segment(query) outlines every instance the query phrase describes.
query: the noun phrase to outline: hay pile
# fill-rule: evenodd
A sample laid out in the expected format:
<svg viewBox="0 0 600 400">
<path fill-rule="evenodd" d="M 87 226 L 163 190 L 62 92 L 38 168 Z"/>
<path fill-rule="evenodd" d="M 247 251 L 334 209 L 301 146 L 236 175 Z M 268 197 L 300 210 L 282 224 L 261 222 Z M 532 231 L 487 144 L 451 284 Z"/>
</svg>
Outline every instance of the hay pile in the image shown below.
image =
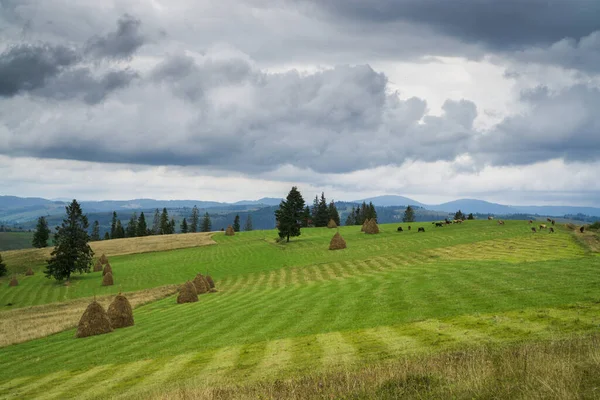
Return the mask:
<svg viewBox="0 0 600 400">
<path fill-rule="evenodd" d="M 18 281 L 14 275 L 13 277 L 10 281 L 9 283 L 9 287 L 13 287 L 18 286 Z"/>
<path fill-rule="evenodd" d="M 327 225 L 327 228 L 333 229 L 331 228 L 337 228 L 337 226 L 336 222 L 332 219 L 330 219 Z"/>
<path fill-rule="evenodd" d="M 103 255 L 99 258 L 99 262 L 103 265 L 108 263 L 109 262 L 107 256 L 106 258 L 105 254 L 101 254 Z"/>
<path fill-rule="evenodd" d="M 225 235 L 228 236 L 234 236 L 235 234 L 235 232 L 231 225 L 229 225 L 225 231 Z"/>
<path fill-rule="evenodd" d="M 342 237 L 338 231 L 332 238 L 330 243 L 329 250 L 335 250 L 344 249 L 348 246 L 346 246 L 346 242 Z"/>
<path fill-rule="evenodd" d="M 198 298 L 196 288 L 192 282 L 188 281 L 180 288 L 179 294 L 177 298 L 177 303 L 180 304 L 184 303 L 197 302 Z"/>
<path fill-rule="evenodd" d="M 29 267 L 25 274 L 27 276 L 33 276 L 34 274 L 34 272 L 32 268 L 30 267 Z"/>
<path fill-rule="evenodd" d="M 211 276 L 207 275 L 208 276 L 205 276 L 206 281 L 208 282 L 210 290 L 215 288 L 215 284 L 214 281 Z"/>
<path fill-rule="evenodd" d="M 97 260 L 96 264 L 94 265 L 93 272 L 99 272 L 103 270 L 103 266 L 100 260 Z"/>
<path fill-rule="evenodd" d="M 368 224 L 370 220 L 371 219 L 365 219 L 361 228 L 361 232 L 365 232 L 366 227 Z"/>
<path fill-rule="evenodd" d="M 108 272 L 103 276 L 102 285 L 103 286 L 109 286 L 114 284 L 114 282 L 112 272 Z"/>
<path fill-rule="evenodd" d="M 107 273 L 111 273 L 113 272 L 112 269 L 111 265 L 108 262 L 104 267 L 103 272 L 103 276 L 107 274 Z"/>
<path fill-rule="evenodd" d="M 375 219 L 370 219 L 367 224 L 364 230 L 365 233 L 368 234 L 377 234 L 379 233 L 379 229 Z"/>
<path fill-rule="evenodd" d="M 119 293 L 112 302 L 109 306 L 108 311 L 108 315 L 112 328 L 115 329 L 126 327 L 134 325 L 134 321 L 133 317 L 132 308 L 129 302 L 126 297 Z"/>
<path fill-rule="evenodd" d="M 203 294 L 208 292 L 210 288 L 210 286 L 205 277 L 200 273 L 198 274 L 197 274 L 193 281 L 193 284 L 196 290 L 197 294 Z"/>
<path fill-rule="evenodd" d="M 102 334 L 109 333 L 113 331 L 108 315 L 102 306 L 94 300 L 93 302 L 89 304 L 86 310 L 80 319 L 75 337 L 79 338 Z"/>
</svg>

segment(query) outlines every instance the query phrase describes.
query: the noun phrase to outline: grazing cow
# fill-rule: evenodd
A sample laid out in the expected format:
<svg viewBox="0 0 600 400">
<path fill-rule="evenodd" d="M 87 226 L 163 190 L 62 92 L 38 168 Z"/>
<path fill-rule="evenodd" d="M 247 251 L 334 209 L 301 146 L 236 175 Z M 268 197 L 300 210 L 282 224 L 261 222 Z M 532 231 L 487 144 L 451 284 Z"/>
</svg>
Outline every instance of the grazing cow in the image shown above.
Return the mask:
<svg viewBox="0 0 600 400">
<path fill-rule="evenodd" d="M 579 230 L 580 230 L 580 233 L 584 233 L 584 226 L 581 226 Z"/>
<path fill-rule="evenodd" d="M 443 227 L 444 225 L 444 224 L 440 222 L 436 222 L 435 225 L 435 227 Z"/>
<path fill-rule="evenodd" d="M 418 232 L 425 232 L 425 231 L 424 227 L 419 227 L 418 230 Z"/>
<path fill-rule="evenodd" d="M 531 224 L 534 222 L 531 220 L 530 219 L 528 223 Z"/>
<path fill-rule="evenodd" d="M 492 220 L 495 218 L 492 216 L 488 216 L 488 220 Z"/>
<path fill-rule="evenodd" d="M 550 226 L 549 233 L 554 233 L 555 232 L 553 227 L 551 227 Z"/>
<path fill-rule="evenodd" d="M 535 227 L 533 227 L 531 228 L 532 232 L 535 232 L 533 233 L 537 232 Z"/>
<path fill-rule="evenodd" d="M 403 232 L 403 228 L 402 227 L 398 227 L 397 230 L 399 232 Z"/>
<path fill-rule="evenodd" d="M 551 222 L 554 227 L 555 224 L 555 220 L 552 220 Z"/>
<path fill-rule="evenodd" d="M 546 224 L 540 224 L 539 228 L 540 230 L 545 229 L 547 228 Z"/>
<path fill-rule="evenodd" d="M 549 218 L 547 218 L 547 222 L 551 222 L 552 220 Z"/>
<path fill-rule="evenodd" d="M 453 223 L 451 221 L 447 220 L 445 220 L 445 224 L 449 225 L 449 224 Z"/>
<path fill-rule="evenodd" d="M 498 220 L 498 224 L 500 225 L 504 225 L 504 221 L 502 220 Z"/>
<path fill-rule="evenodd" d="M 410 231 L 411 230 L 411 226 L 408 226 L 408 230 Z"/>
</svg>

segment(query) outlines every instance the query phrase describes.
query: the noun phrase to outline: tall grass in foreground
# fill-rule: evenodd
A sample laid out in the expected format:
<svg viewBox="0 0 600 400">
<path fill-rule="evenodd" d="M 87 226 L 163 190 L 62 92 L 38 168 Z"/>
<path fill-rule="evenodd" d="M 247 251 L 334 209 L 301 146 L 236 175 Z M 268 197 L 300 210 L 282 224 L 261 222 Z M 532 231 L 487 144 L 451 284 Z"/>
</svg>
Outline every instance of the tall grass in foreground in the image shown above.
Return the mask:
<svg viewBox="0 0 600 400">
<path fill-rule="evenodd" d="M 370 366 L 361 369 L 310 375 L 302 378 L 259 382 L 248 386 L 225 385 L 216 387 L 203 388 L 199 382 L 168 389 L 160 389 L 153 392 L 140 394 L 138 398 L 171 400 L 188 399 L 298 399 L 475 399 L 600 399 L 600 335 L 591 336 L 559 341 L 539 342 L 500 347 L 489 346 L 399 360 L 391 364 Z"/>
</svg>

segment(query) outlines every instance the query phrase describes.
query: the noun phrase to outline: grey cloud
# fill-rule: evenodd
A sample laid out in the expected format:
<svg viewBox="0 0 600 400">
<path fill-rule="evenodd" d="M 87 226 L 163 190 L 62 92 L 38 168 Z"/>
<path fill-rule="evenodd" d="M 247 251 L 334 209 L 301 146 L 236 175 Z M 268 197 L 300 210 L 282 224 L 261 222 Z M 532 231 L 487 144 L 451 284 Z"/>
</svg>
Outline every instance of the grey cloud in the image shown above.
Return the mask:
<svg viewBox="0 0 600 400">
<path fill-rule="evenodd" d="M 63 46 L 39 45 L 18 45 L 12 47 L 0 54 L 0 96 L 12 96 L 22 91 L 28 91 L 39 88 L 44 86 L 49 79 L 54 77 L 60 73 L 64 68 L 72 65 L 79 61 L 78 54 L 73 50 Z"/>
<path fill-rule="evenodd" d="M 85 53 L 95 58 L 121 59 L 130 57 L 147 41 L 140 31 L 141 21 L 135 18 L 130 15 L 126 14 L 117 21 L 117 30 L 104 36 L 97 36 L 89 39 L 85 47 Z"/>
</svg>

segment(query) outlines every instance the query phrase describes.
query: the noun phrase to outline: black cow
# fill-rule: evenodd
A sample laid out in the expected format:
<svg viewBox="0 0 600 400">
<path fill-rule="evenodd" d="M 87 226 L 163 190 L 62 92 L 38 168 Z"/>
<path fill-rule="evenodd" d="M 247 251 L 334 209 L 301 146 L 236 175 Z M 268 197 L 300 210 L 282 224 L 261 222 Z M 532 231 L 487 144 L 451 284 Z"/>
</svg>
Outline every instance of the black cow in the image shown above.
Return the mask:
<svg viewBox="0 0 600 400">
<path fill-rule="evenodd" d="M 581 226 L 579 230 L 580 230 L 580 233 L 584 233 L 584 226 Z"/>
<path fill-rule="evenodd" d="M 435 225 L 437 227 L 443 227 L 444 225 L 444 224 L 440 222 L 436 222 Z"/>
<path fill-rule="evenodd" d="M 538 231 L 535 229 L 537 228 L 533 227 L 531 229 L 533 233 L 534 231 L 534 233 Z"/>
<path fill-rule="evenodd" d="M 398 227 L 397 230 L 399 232 L 403 232 L 403 228 L 402 227 Z"/>
<path fill-rule="evenodd" d="M 408 226 L 408 230 L 410 231 L 411 230 L 411 226 Z"/>
<path fill-rule="evenodd" d="M 424 227 L 419 227 L 418 230 L 418 232 L 425 232 L 425 231 Z"/>
<path fill-rule="evenodd" d="M 549 233 L 554 233 L 555 232 L 553 227 L 550 227 L 549 229 Z"/>
</svg>

